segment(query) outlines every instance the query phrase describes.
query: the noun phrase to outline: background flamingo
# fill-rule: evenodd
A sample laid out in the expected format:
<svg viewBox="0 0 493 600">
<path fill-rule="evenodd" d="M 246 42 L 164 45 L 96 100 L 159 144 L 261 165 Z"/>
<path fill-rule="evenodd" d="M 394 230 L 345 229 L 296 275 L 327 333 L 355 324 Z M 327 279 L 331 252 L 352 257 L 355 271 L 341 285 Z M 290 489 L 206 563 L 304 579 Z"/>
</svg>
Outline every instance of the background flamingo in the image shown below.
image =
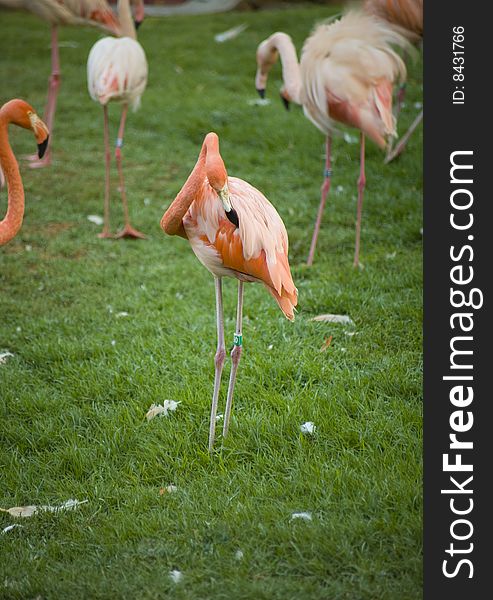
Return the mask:
<svg viewBox="0 0 493 600">
<path fill-rule="evenodd" d="M 53 126 L 56 108 L 56 104 L 61 78 L 58 41 L 58 25 L 91 25 L 100 27 L 117 35 L 121 34 L 119 24 L 106 0 L 0 0 L 0 4 L 11 8 L 28 10 L 51 24 L 51 74 L 49 79 L 47 101 L 44 114 L 44 118 L 50 131 L 53 132 Z M 35 155 L 29 156 L 30 166 L 34 168 L 48 166 L 51 161 L 50 147 L 41 160 Z M 52 143 L 53 134 L 50 139 Z"/>
<path fill-rule="evenodd" d="M 283 68 L 283 85 L 281 95 L 286 103 L 293 101 L 303 106 L 305 115 L 319 129 L 327 135 L 326 148 L 326 161 L 320 204 L 308 257 L 307 264 L 312 265 L 323 212 L 331 181 L 331 140 L 334 120 L 361 130 L 360 173 L 358 180 L 358 198 L 354 265 L 359 266 L 361 217 L 365 184 L 365 134 L 382 148 L 386 148 L 388 138 L 395 135 L 395 119 L 392 113 L 392 85 L 397 78 L 404 79 L 406 71 L 404 63 L 390 45 L 408 46 L 406 39 L 387 24 L 363 12 L 354 11 L 346 14 L 340 20 L 327 22 L 318 26 L 304 44 L 299 65 L 295 48 L 290 37 L 282 32 L 275 33 L 259 45 L 257 52 L 257 62 L 256 87 L 262 98 L 265 94 L 268 74 L 280 55 Z"/>
<path fill-rule="evenodd" d="M 49 133 L 48 128 L 28 103 L 19 99 L 14 99 L 3 105 L 0 109 L 0 167 L 4 174 L 8 189 L 8 209 L 5 217 L 0 223 L 0 246 L 8 243 L 18 232 L 22 224 L 24 212 L 24 190 L 18 164 L 9 143 L 8 134 L 8 125 L 12 123 L 26 129 L 30 129 L 34 133 L 38 147 L 38 154 L 41 159 L 48 145 Z"/>
<path fill-rule="evenodd" d="M 131 226 L 129 216 L 122 166 L 121 151 L 128 108 L 130 103 L 134 111 L 139 107 L 141 98 L 146 86 L 148 69 L 146 57 L 143 49 L 136 39 L 136 32 L 131 16 L 129 0 L 118 0 L 118 11 L 122 32 L 125 37 L 120 38 L 106 37 L 98 41 L 91 49 L 87 65 L 88 88 L 92 99 L 103 105 L 104 122 L 105 166 L 106 170 L 105 177 L 104 221 L 103 231 L 99 236 L 103 238 L 113 237 L 109 229 L 110 171 L 109 128 L 107 103 L 114 100 L 123 104 L 115 152 L 120 184 L 120 190 L 124 211 L 125 224 L 123 230 L 115 237 L 145 238 L 145 235 Z"/>
<path fill-rule="evenodd" d="M 213 448 L 218 399 L 225 352 L 222 295 L 222 277 L 229 276 L 238 279 L 238 302 L 231 371 L 224 417 L 223 436 L 227 435 L 237 371 L 242 349 L 242 314 L 244 282 L 258 282 L 263 283 L 288 319 L 294 320 L 294 308 L 297 303 L 297 290 L 293 282 L 288 261 L 288 239 L 285 227 L 278 213 L 262 193 L 243 180 L 228 175 L 219 151 L 219 141 L 216 133 L 208 133 L 204 140 L 197 163 L 180 192 L 162 217 L 161 227 L 168 235 L 177 235 L 188 239 L 197 258 L 213 274 L 215 282 L 218 345 L 215 357 L 215 379 L 210 421 L 209 450 Z"/>
<path fill-rule="evenodd" d="M 365 10 L 371 14 L 401 28 L 402 33 L 412 42 L 416 44 L 422 40 L 423 32 L 423 0 L 365 0 L 364 5 Z M 393 150 L 389 145 L 389 150 L 385 162 L 388 163 L 400 154 L 403 150 L 408 140 L 423 118 L 423 110 L 421 110 L 414 120 L 408 130 L 402 137 Z M 399 90 L 395 115 L 398 117 L 405 95 L 405 82 L 403 82 Z"/>
</svg>

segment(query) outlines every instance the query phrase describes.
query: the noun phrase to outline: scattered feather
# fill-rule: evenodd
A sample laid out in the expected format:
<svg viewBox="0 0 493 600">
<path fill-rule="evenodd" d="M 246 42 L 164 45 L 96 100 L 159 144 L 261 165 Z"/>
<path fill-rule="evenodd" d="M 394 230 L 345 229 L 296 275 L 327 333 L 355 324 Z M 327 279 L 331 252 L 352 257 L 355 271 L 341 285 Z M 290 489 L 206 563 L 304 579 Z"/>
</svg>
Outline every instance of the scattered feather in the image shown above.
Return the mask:
<svg viewBox="0 0 493 600">
<path fill-rule="evenodd" d="M 3 535 L 4 534 L 16 528 L 22 528 L 23 526 L 19 524 L 11 524 L 13 525 L 6 526 L 2 531 Z"/>
<path fill-rule="evenodd" d="M 177 65 L 175 65 L 174 68 L 175 72 L 180 75 L 183 73 L 183 68 L 181 66 Z"/>
<path fill-rule="evenodd" d="M 273 348 L 273 344 L 270 344 L 267 349 L 270 350 L 274 349 Z"/>
<path fill-rule="evenodd" d="M 63 510 L 70 510 L 81 504 L 87 503 L 88 500 L 79 501 L 74 499 L 70 499 L 58 506 L 44 505 L 31 505 L 20 507 L 14 507 L 7 509 L 0 508 L 0 511 L 9 513 L 12 517 L 20 517 L 25 518 L 30 517 L 39 512 L 48 512 L 57 513 Z"/>
<path fill-rule="evenodd" d="M 171 400 L 165 400 L 162 405 L 152 404 L 148 411 L 146 415 L 148 422 L 157 416 L 168 416 L 168 412 L 174 412 L 180 402 L 178 402 Z"/>
<path fill-rule="evenodd" d="M 300 519 L 308 521 L 310 521 L 312 520 L 312 516 L 310 512 L 301 512 L 297 513 L 293 513 L 291 517 L 291 520 Z"/>
<path fill-rule="evenodd" d="M 250 99 L 247 101 L 248 105 L 253 106 L 266 106 L 270 104 L 271 100 L 268 98 L 253 98 L 255 99 Z"/>
<path fill-rule="evenodd" d="M 242 560 L 244 558 L 244 554 L 241 549 L 237 549 L 235 553 L 235 559 L 238 561 Z"/>
<path fill-rule="evenodd" d="M 125 311 L 121 311 L 116 314 L 116 317 L 119 318 L 128 317 L 129 315 L 129 313 Z"/>
<path fill-rule="evenodd" d="M 414 106 L 417 109 L 421 109 L 423 105 L 422 104 L 421 102 L 416 102 L 415 101 Z"/>
<path fill-rule="evenodd" d="M 102 217 L 98 215 L 88 215 L 87 218 L 87 220 L 96 225 L 102 225 L 104 221 Z"/>
<path fill-rule="evenodd" d="M 159 493 L 160 496 L 164 495 L 166 493 L 173 493 L 177 491 L 177 486 L 173 485 L 167 485 L 169 486 L 162 487 L 160 488 Z"/>
<path fill-rule="evenodd" d="M 314 434 L 316 430 L 316 425 L 312 422 L 304 422 L 300 427 L 301 432 L 305 434 Z"/>
<path fill-rule="evenodd" d="M 3 351 L 5 352 L 0 352 L 0 365 L 2 364 L 6 364 L 8 358 L 14 356 L 14 354 L 8 351 Z"/>
<path fill-rule="evenodd" d="M 235 38 L 241 34 L 249 26 L 245 23 L 241 24 L 214 36 L 214 40 L 218 43 L 223 43 L 230 40 Z"/>
<path fill-rule="evenodd" d="M 24 246 L 26 247 L 25 248 L 26 252 L 31 252 L 33 248 L 32 249 L 32 245 L 28 244 Z"/>
<path fill-rule="evenodd" d="M 336 194 L 339 194 L 343 192 L 344 191 L 344 187 L 342 185 L 338 185 L 336 188 Z"/>
<path fill-rule="evenodd" d="M 354 144 L 358 143 L 359 139 L 357 137 L 350 134 L 344 131 L 343 138 L 346 142 L 350 144 Z"/>
<path fill-rule="evenodd" d="M 223 420 L 224 416 L 221 412 L 220 414 L 217 414 L 215 418 L 217 422 L 218 421 Z"/>
<path fill-rule="evenodd" d="M 16 327 L 16 332 L 19 333 L 22 331 L 22 328 L 19 326 Z"/>
<path fill-rule="evenodd" d="M 114 346 L 116 345 L 116 340 L 111 340 L 111 345 Z"/>
<path fill-rule="evenodd" d="M 354 323 L 350 317 L 346 315 L 323 314 L 312 318 L 311 321 L 326 322 L 336 323 L 343 324 L 354 325 Z"/>
<path fill-rule="evenodd" d="M 320 347 L 320 352 L 324 352 L 330 347 L 333 337 L 331 334 L 324 342 L 321 348 Z"/>
<path fill-rule="evenodd" d="M 357 334 L 359 332 L 353 331 L 344 331 L 344 335 L 349 336 L 347 337 L 351 337 Z"/>
<path fill-rule="evenodd" d="M 68 41 L 59 41 L 58 43 L 58 47 L 61 48 L 71 48 L 76 49 L 74 48 L 79 48 L 79 43 L 75 41 L 70 41 L 66 40 Z M 48 47 L 51 49 L 51 46 Z"/>
<path fill-rule="evenodd" d="M 183 578 L 183 573 L 180 571 L 175 569 L 175 570 L 170 571 L 169 574 L 170 577 L 174 583 L 179 583 Z"/>
<path fill-rule="evenodd" d="M 387 253 L 385 257 L 386 257 L 387 260 L 393 260 L 396 256 L 396 251 L 395 251 L 391 253 Z"/>
<path fill-rule="evenodd" d="M 175 295 L 175 296 L 178 300 L 182 300 L 184 297 L 182 293 L 178 292 Z"/>
<path fill-rule="evenodd" d="M 149 206 L 151 203 L 151 199 L 147 197 L 143 200 L 145 206 Z"/>
</svg>

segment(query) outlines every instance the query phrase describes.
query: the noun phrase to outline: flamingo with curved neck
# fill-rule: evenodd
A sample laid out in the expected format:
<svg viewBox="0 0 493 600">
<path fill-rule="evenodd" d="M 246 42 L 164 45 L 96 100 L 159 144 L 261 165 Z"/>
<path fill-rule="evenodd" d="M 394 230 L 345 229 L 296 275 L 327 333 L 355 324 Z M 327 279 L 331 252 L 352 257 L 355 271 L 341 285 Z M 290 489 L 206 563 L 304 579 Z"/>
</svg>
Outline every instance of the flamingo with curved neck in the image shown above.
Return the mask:
<svg viewBox="0 0 493 600">
<path fill-rule="evenodd" d="M 223 438 L 228 433 L 236 376 L 242 350 L 242 328 L 243 286 L 245 282 L 261 282 L 273 297 L 286 317 L 294 320 L 294 309 L 297 303 L 297 291 L 291 276 L 288 259 L 288 241 L 286 229 L 277 211 L 261 192 L 246 182 L 236 177 L 229 177 L 219 150 L 219 140 L 217 134 L 210 132 L 205 138 L 197 161 L 188 179 L 161 219 L 161 226 L 165 233 L 183 237 L 188 240 L 198 259 L 214 276 L 216 293 L 217 347 L 215 358 L 215 377 L 210 419 L 209 440 L 209 450 L 213 449 L 218 401 L 222 371 L 226 353 L 225 349 L 222 292 L 222 277 L 231 277 L 238 280 L 238 296 L 236 326 L 231 357 L 232 363 L 224 415 Z"/>
<path fill-rule="evenodd" d="M 331 139 L 335 121 L 358 128 L 361 134 L 354 266 L 359 266 L 360 233 L 364 191 L 366 182 L 365 169 L 365 135 L 384 149 L 390 138 L 395 135 L 395 119 L 392 113 L 392 86 L 399 77 L 404 80 L 406 72 L 405 65 L 392 46 L 409 47 L 407 40 L 390 25 L 364 12 L 355 10 L 347 12 L 341 19 L 328 21 L 317 26 L 305 43 L 298 63 L 295 47 L 290 37 L 285 33 L 277 32 L 260 44 L 257 50 L 257 70 L 255 85 L 261 97 L 265 97 L 268 73 L 280 56 L 284 79 L 281 96 L 287 109 L 291 100 L 302 105 L 306 117 L 326 135 L 326 161 L 320 202 L 308 257 L 307 264 L 312 265 L 326 199 L 329 192 L 332 173 L 331 160 Z"/>
<path fill-rule="evenodd" d="M 8 132 L 8 127 L 11 123 L 26 129 L 30 129 L 34 133 L 38 146 L 38 157 L 42 158 L 48 145 L 49 133 L 47 127 L 28 103 L 19 99 L 14 99 L 3 105 L 0 109 L 0 168 L 3 172 L 8 189 L 8 206 L 6 215 L 0 223 L 0 246 L 8 243 L 19 231 L 23 222 L 24 208 L 24 191 L 21 177 L 17 161 L 9 143 Z"/>
</svg>

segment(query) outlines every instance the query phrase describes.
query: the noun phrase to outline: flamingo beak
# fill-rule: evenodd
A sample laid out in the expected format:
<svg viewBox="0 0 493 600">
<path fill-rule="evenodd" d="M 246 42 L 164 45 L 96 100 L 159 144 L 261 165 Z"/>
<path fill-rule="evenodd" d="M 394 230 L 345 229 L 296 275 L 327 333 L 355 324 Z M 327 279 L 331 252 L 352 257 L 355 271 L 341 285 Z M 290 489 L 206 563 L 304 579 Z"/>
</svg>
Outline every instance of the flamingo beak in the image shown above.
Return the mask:
<svg viewBox="0 0 493 600">
<path fill-rule="evenodd" d="M 284 106 L 287 111 L 291 110 L 290 109 L 290 104 L 289 100 L 286 99 L 281 92 L 280 96 Z"/>
<path fill-rule="evenodd" d="M 45 153 L 48 146 L 49 136 L 49 131 L 45 123 L 39 118 L 37 114 L 33 112 L 29 112 L 28 114 L 31 126 L 35 136 L 38 148 L 38 157 L 42 158 Z"/>
<path fill-rule="evenodd" d="M 219 198 L 220 198 L 224 208 L 225 212 L 229 213 L 232 209 L 232 207 L 230 199 L 229 190 L 227 184 L 226 183 L 224 187 L 218 191 Z"/>
<path fill-rule="evenodd" d="M 266 93 L 265 89 L 258 89 L 257 87 L 257 91 L 261 99 L 265 99 L 265 93 Z"/>
<path fill-rule="evenodd" d="M 40 160 L 43 157 L 48 146 L 49 139 L 49 135 L 47 135 L 47 136 L 42 142 L 37 144 L 38 150 L 38 156 Z"/>
<path fill-rule="evenodd" d="M 135 29 L 138 30 L 141 24 L 142 24 L 142 20 L 139 20 L 135 19 L 134 22 Z"/>
</svg>

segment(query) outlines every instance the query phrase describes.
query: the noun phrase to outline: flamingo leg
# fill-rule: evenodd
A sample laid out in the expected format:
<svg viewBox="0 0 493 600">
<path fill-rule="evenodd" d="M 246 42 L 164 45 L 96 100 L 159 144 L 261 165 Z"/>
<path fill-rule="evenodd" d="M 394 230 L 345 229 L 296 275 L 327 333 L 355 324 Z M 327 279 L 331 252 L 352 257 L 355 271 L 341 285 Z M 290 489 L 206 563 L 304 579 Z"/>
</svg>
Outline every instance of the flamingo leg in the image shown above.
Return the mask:
<svg viewBox="0 0 493 600">
<path fill-rule="evenodd" d="M 402 153 L 409 139 L 422 120 L 423 118 L 423 109 L 416 117 L 411 125 L 407 131 L 402 137 L 394 148 L 388 153 L 384 162 L 387 164 Z"/>
<path fill-rule="evenodd" d="M 234 338 L 234 345 L 231 352 L 232 364 L 230 375 L 227 398 L 224 416 L 223 433 L 223 438 L 227 436 L 230 421 L 234 390 L 237 372 L 242 352 L 242 319 L 243 297 L 243 281 L 238 281 L 238 296 L 237 309 L 236 328 Z"/>
<path fill-rule="evenodd" d="M 51 74 L 49 79 L 47 101 L 43 119 L 47 126 L 50 133 L 49 145 L 43 158 L 40 160 L 36 154 L 27 157 L 30 162 L 30 168 L 38 168 L 48 166 L 51 162 L 51 154 L 50 149 L 52 142 L 54 117 L 55 117 L 57 97 L 61 78 L 59 53 L 58 38 L 58 30 L 56 25 L 52 25 L 51 34 L 51 57 L 52 67 Z"/>
<path fill-rule="evenodd" d="M 313 234 L 311 244 L 307 261 L 307 265 L 312 266 L 319 232 L 319 231 L 327 197 L 330 189 L 332 171 L 331 168 L 331 135 L 328 133 L 326 141 L 326 160 L 324 174 L 324 180 L 321 189 L 321 198 Z"/>
<path fill-rule="evenodd" d="M 113 236 L 110 232 L 109 226 L 110 218 L 109 214 L 110 202 L 110 166 L 111 158 L 109 140 L 109 125 L 107 104 L 103 106 L 104 122 L 104 135 L 105 157 L 105 186 L 104 209 L 104 223 L 102 232 L 97 236 L 101 238 L 113 238 Z"/>
<path fill-rule="evenodd" d="M 222 296 L 222 281 L 220 277 L 215 277 L 216 307 L 217 335 L 217 348 L 215 356 L 215 372 L 214 389 L 211 407 L 209 438 L 208 448 L 210 452 L 214 446 L 216 418 L 222 372 L 226 354 L 225 348 L 224 333 L 223 307 Z"/>
<path fill-rule="evenodd" d="M 360 172 L 358 180 L 358 198 L 357 211 L 356 230 L 355 253 L 353 266 L 358 268 L 359 264 L 360 238 L 361 230 L 361 223 L 364 191 L 366 183 L 365 168 L 365 137 L 363 133 L 361 133 L 360 152 Z"/>
<path fill-rule="evenodd" d="M 124 103 L 123 107 L 117 141 L 116 140 L 115 156 L 119 175 L 120 191 L 124 213 L 124 218 L 125 222 L 124 227 L 115 237 L 120 238 L 125 237 L 145 239 L 145 235 L 131 226 L 129 216 L 128 206 L 122 166 L 122 152 L 124 131 L 128 109 L 128 105 Z"/>
</svg>

